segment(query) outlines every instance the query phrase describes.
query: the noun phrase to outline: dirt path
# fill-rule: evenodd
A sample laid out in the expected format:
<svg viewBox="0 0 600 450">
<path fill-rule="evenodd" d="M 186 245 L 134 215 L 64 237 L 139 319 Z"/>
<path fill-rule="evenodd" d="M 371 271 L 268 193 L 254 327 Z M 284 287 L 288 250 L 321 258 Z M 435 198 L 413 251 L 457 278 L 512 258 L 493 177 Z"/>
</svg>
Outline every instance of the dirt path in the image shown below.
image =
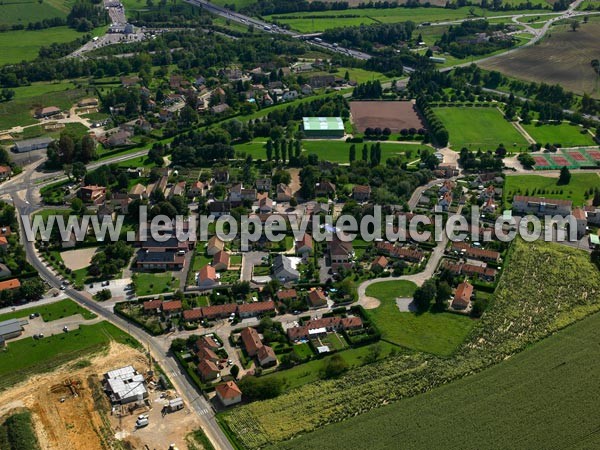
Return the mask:
<svg viewBox="0 0 600 450">
<path fill-rule="evenodd" d="M 291 168 L 287 171 L 290 173 L 291 177 L 290 187 L 293 194 L 294 195 L 300 190 L 301 184 L 300 185 L 299 169 L 295 168 Z"/>
<path fill-rule="evenodd" d="M 72 270 L 78 270 L 89 266 L 91 262 L 92 256 L 97 252 L 97 247 L 93 247 L 89 248 L 85 248 L 61 252 L 61 256 L 66 267 Z"/>
</svg>

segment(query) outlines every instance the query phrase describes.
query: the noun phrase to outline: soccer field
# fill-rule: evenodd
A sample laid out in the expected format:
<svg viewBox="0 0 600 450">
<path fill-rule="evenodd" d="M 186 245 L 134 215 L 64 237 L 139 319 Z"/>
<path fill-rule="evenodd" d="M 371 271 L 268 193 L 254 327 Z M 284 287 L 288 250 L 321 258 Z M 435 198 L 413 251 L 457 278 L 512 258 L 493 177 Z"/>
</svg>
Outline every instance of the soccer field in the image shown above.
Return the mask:
<svg viewBox="0 0 600 450">
<path fill-rule="evenodd" d="M 449 142 L 452 149 L 459 151 L 464 147 L 474 151 L 480 150 L 484 151 L 496 149 L 501 143 L 510 151 L 516 151 L 525 150 L 528 145 L 524 137 L 502 116 L 501 112 L 494 108 L 450 107 L 433 108 L 437 115 L 446 127 L 449 133 Z"/>
<path fill-rule="evenodd" d="M 563 147 L 586 146 L 596 145 L 591 135 L 581 127 L 576 125 L 571 125 L 568 123 L 562 123 L 557 125 L 552 124 L 540 125 L 534 124 L 522 125 L 529 135 L 537 142 L 543 145 L 548 144 L 558 144 Z"/>
</svg>

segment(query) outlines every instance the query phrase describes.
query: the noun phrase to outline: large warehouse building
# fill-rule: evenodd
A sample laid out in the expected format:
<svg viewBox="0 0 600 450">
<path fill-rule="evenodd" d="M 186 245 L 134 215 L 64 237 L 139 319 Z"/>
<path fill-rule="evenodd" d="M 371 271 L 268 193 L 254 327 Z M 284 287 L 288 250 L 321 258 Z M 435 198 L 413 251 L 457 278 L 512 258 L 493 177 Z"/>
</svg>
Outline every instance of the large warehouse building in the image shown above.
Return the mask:
<svg viewBox="0 0 600 450">
<path fill-rule="evenodd" d="M 39 138 L 34 138 L 15 142 L 14 151 L 20 153 L 41 149 L 46 149 L 49 145 L 54 139 L 50 137 L 37 137 Z"/>
<path fill-rule="evenodd" d="M 303 127 L 305 138 L 342 138 L 345 134 L 343 120 L 339 117 L 303 117 Z"/>
</svg>

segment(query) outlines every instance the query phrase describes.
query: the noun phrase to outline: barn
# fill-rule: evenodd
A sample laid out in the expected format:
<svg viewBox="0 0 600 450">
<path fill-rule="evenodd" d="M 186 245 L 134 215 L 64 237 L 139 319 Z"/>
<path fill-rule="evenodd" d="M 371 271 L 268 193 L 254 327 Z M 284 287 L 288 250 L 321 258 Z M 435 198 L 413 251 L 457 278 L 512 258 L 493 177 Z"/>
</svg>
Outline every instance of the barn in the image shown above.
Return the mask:
<svg viewBox="0 0 600 450">
<path fill-rule="evenodd" d="M 303 117 L 303 127 L 305 138 L 343 138 L 345 133 L 343 120 L 339 117 Z"/>
</svg>

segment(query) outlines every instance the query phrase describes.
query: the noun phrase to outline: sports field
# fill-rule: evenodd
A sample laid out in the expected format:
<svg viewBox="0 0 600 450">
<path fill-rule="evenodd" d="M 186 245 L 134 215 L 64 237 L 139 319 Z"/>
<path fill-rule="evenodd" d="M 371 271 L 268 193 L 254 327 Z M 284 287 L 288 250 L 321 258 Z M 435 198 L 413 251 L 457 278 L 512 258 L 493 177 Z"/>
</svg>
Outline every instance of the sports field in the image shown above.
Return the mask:
<svg viewBox="0 0 600 450">
<path fill-rule="evenodd" d="M 538 175 L 512 175 L 506 176 L 503 193 L 504 197 L 504 204 L 508 207 L 512 202 L 513 195 L 522 195 L 541 196 L 549 198 L 572 200 L 575 205 L 583 205 L 585 201 L 585 192 L 590 189 L 600 188 L 600 176 L 595 173 L 572 173 L 570 184 L 559 186 L 557 184 L 558 176 L 554 177 L 550 177 Z"/>
<path fill-rule="evenodd" d="M 596 145 L 590 134 L 580 126 L 572 125 L 568 123 L 539 125 L 534 123 L 530 124 L 521 124 L 527 132 L 535 141 L 544 145 L 548 143 L 553 145 L 558 143 L 563 147 L 588 146 Z"/>
<path fill-rule="evenodd" d="M 352 101 L 350 105 L 352 121 L 360 132 L 364 132 L 366 128 L 389 128 L 393 133 L 397 133 L 402 129 L 408 129 L 412 128 L 419 129 L 424 127 L 416 111 L 414 104 L 409 101 Z"/>
<path fill-rule="evenodd" d="M 481 149 L 483 151 L 496 149 L 501 143 L 510 151 L 517 151 L 526 149 L 528 144 L 524 137 L 505 119 L 500 111 L 494 108 L 462 107 L 440 107 L 434 109 L 437 115 L 447 128 L 449 135 L 449 144 L 453 150 L 459 151 L 464 147 L 474 151 Z"/>
<path fill-rule="evenodd" d="M 366 312 L 382 333 L 382 339 L 416 350 L 444 356 L 451 354 L 464 340 L 472 328 L 474 321 L 468 317 L 449 313 L 435 313 L 427 312 L 420 314 L 409 312 L 400 312 L 396 303 L 396 298 L 403 297 L 412 297 L 416 287 L 413 283 L 405 281 L 383 281 L 367 287 L 366 295 L 377 298 L 381 301 L 380 306 Z"/>
<path fill-rule="evenodd" d="M 401 441 L 401 448 L 420 449 L 439 448 L 441 441 L 446 449 L 507 449 L 507 437 L 518 438 L 518 445 L 511 448 L 598 448 L 600 444 L 597 419 L 597 406 L 600 402 L 600 392 L 595 374 L 600 373 L 600 313 L 595 315 L 568 328 L 494 367 L 476 375 L 470 376 L 415 397 L 401 400 L 393 404 L 277 445 L 276 449 L 299 450 L 319 449 L 332 450 L 345 450 L 349 442 L 360 442 L 370 449 L 397 448 Z M 457 433 L 457 421 L 466 424 Z"/>
</svg>

